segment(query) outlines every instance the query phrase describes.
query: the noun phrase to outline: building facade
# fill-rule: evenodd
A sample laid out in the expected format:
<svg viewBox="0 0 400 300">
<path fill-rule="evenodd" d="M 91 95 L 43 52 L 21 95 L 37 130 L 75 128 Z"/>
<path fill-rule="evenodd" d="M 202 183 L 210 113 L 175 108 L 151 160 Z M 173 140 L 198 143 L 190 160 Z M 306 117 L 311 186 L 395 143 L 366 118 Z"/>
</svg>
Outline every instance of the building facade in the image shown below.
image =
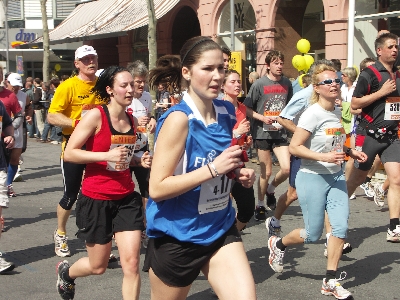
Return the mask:
<svg viewBox="0 0 400 300">
<path fill-rule="evenodd" d="M 289 77 L 296 77 L 298 74 L 291 64 L 292 57 L 300 52 L 296 49 L 296 42 L 302 38 L 309 39 L 311 46 L 309 53 L 316 59 L 340 59 L 343 67 L 347 66 L 348 48 L 348 0 L 234 0 L 234 11 L 235 51 L 241 51 L 244 65 L 248 73 L 255 70 L 261 74 L 265 74 L 265 57 L 269 50 L 274 49 L 282 51 L 285 56 L 285 61 L 284 73 Z M 203 0 L 181 0 L 166 14 L 157 21 L 157 33 L 158 55 L 171 54 L 179 54 L 179 50 L 185 41 L 193 36 L 200 35 L 210 36 L 222 45 L 231 47 L 230 28 L 230 0 L 207 1 Z M 118 53 L 118 63 L 123 65 L 130 61 L 138 59 L 147 61 L 148 57 L 147 40 L 147 25 L 133 30 L 125 36 L 93 41 L 88 42 L 108 53 Z M 400 33 L 397 15 L 386 18 L 373 18 L 356 20 L 354 42 L 354 64 L 358 65 L 360 61 L 366 57 L 375 57 L 373 43 L 379 30 L 388 29 L 396 33 Z M 400 0 L 385 1 L 371 0 L 356 0 L 356 16 L 369 15 L 400 10 Z"/>
<path fill-rule="evenodd" d="M 25 77 L 29 76 L 42 78 L 43 53 L 43 49 L 38 48 L 28 49 L 19 49 L 18 45 L 31 42 L 43 35 L 43 27 L 40 0 L 3 0 L 0 6 L 0 64 L 5 70 L 9 71 L 22 73 Z M 72 59 L 75 48 L 81 46 L 82 42 L 77 43 L 60 44 L 51 46 L 50 65 L 53 74 L 57 75 L 70 74 L 73 69 Z M 74 9 L 76 4 L 82 2 L 81 0 L 47 0 L 46 7 L 48 22 L 48 28 L 51 30 L 60 24 Z M 17 68 L 17 61 L 24 68 Z M 8 51 L 9 66 L 6 65 Z"/>
</svg>

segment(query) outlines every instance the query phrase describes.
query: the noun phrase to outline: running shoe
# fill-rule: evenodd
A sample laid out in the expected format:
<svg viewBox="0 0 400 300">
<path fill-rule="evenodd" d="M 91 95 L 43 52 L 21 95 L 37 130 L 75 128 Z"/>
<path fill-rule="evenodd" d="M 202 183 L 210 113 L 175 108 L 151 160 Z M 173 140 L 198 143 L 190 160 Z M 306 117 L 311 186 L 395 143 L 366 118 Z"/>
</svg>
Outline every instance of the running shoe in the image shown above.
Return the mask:
<svg viewBox="0 0 400 300">
<path fill-rule="evenodd" d="M 381 185 L 380 183 L 376 183 L 373 188 L 374 192 L 374 200 L 375 204 L 379 207 L 383 207 L 384 206 L 384 202 L 385 196 L 386 193 L 381 191 Z"/>
<path fill-rule="evenodd" d="M 356 199 L 356 195 L 354 193 L 348 198 L 351 200 L 352 200 Z"/>
<path fill-rule="evenodd" d="M 271 224 L 272 218 L 273 217 L 269 217 L 265 222 L 266 227 L 268 231 L 269 237 L 274 236 L 280 237 L 281 231 L 281 227 L 275 227 Z"/>
<path fill-rule="evenodd" d="M 57 282 L 57 290 L 62 299 L 67 300 L 74 299 L 75 291 L 75 284 L 76 283 L 65 280 L 64 277 L 65 272 L 67 272 L 70 266 L 67 260 L 58 263 L 56 269 L 58 277 Z"/>
<path fill-rule="evenodd" d="M 275 236 L 273 236 L 268 239 L 268 247 L 270 251 L 269 258 L 269 264 L 272 269 L 276 272 L 278 273 L 282 273 L 283 271 L 283 260 L 285 252 L 276 247 L 276 242 L 282 238 Z"/>
<path fill-rule="evenodd" d="M 275 210 L 276 206 L 276 202 L 275 193 L 266 193 L 267 201 L 267 208 L 268 206 L 271 210 Z"/>
<path fill-rule="evenodd" d="M 65 257 L 70 256 L 70 251 L 68 246 L 67 241 L 68 238 L 64 235 L 60 235 L 57 233 L 57 229 L 56 229 L 53 236 L 54 241 L 55 245 L 55 252 L 57 256 L 61 257 Z"/>
<path fill-rule="evenodd" d="M 346 242 L 343 246 L 342 255 L 345 254 L 347 254 L 351 252 L 352 251 L 352 247 L 351 244 Z M 324 256 L 327 257 L 328 255 L 327 247 L 327 243 L 325 243 Z"/>
<path fill-rule="evenodd" d="M 13 197 L 17 197 L 16 193 L 14 192 L 12 184 L 11 184 L 7 186 L 7 194 L 9 198 Z"/>
<path fill-rule="evenodd" d="M 13 180 L 13 182 L 21 182 L 23 181 L 23 177 L 22 176 L 18 171 Z"/>
<path fill-rule="evenodd" d="M 266 212 L 267 214 L 265 207 L 263 206 L 256 206 L 256 208 L 254 214 L 254 219 L 257 221 L 262 221 L 266 220 Z"/>
<path fill-rule="evenodd" d="M 395 227 L 397 228 L 392 231 L 389 229 L 388 228 L 387 235 L 387 241 L 392 242 L 400 242 L 400 225 L 398 225 Z"/>
<path fill-rule="evenodd" d="M 336 297 L 336 299 L 352 299 L 352 294 L 347 290 L 343 288 L 339 282 L 345 278 L 347 274 L 346 272 L 341 272 L 340 277 L 339 279 L 331 279 L 327 282 L 326 283 L 326 278 L 323 278 L 322 286 L 321 289 L 321 293 L 324 295 L 328 295 L 328 296 L 332 295 Z M 342 274 L 344 274 L 343 278 L 342 279 Z"/>
<path fill-rule="evenodd" d="M 366 182 L 368 183 L 364 183 L 360 185 L 360 189 L 361 187 L 364 191 L 366 196 L 371 198 L 374 197 L 375 193 L 374 191 L 374 187 L 371 182 Z"/>
<path fill-rule="evenodd" d="M 15 267 L 16 266 L 12 263 L 8 262 L 3 258 L 2 259 L 2 254 L 0 251 L 0 274 L 4 274 L 4 273 L 12 271 Z"/>
</svg>

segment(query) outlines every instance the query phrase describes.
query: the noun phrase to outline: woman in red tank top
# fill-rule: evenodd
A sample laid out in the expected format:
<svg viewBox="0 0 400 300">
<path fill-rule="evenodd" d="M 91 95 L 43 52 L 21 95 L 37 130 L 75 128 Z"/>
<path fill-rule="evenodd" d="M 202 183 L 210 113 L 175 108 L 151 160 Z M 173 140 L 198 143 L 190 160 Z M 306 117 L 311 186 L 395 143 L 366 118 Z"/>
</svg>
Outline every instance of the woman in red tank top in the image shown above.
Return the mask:
<svg viewBox="0 0 400 300">
<path fill-rule="evenodd" d="M 245 150 L 252 144 L 252 138 L 246 134 L 250 131 L 250 123 L 246 118 L 246 106 L 238 101 L 238 96 L 241 92 L 241 82 L 239 73 L 230 69 L 225 74 L 225 78 L 223 83 L 224 95 L 224 100 L 231 102 L 235 107 L 237 122 L 233 129 L 233 133 L 234 141 L 241 146 Z M 234 182 L 231 193 L 237 204 L 236 226 L 239 230 L 243 230 L 254 214 L 255 204 L 254 190 L 253 187 L 247 188 L 236 182 Z"/>
<path fill-rule="evenodd" d="M 113 234 L 118 242 L 120 261 L 124 275 L 122 286 L 122 295 L 124 299 L 139 299 L 140 285 L 139 260 L 141 235 L 143 228 L 143 213 L 141 195 L 134 191 L 134 186 L 128 165 L 140 165 L 148 169 L 151 164 L 151 158 L 147 152 L 141 159 L 133 156 L 136 139 L 136 130 L 137 120 L 125 112 L 126 107 L 132 103 L 134 82 L 131 74 L 124 68 L 113 66 L 103 71 L 92 91 L 99 97 L 108 101 L 108 105 L 99 106 L 89 111 L 82 119 L 73 132 L 64 153 L 64 160 L 87 165 L 76 209 L 76 221 L 78 228 L 77 236 L 85 241 L 87 249 L 88 256 L 80 259 L 70 266 L 67 261 L 60 262 L 57 266 L 58 277 L 57 286 L 59 294 L 65 299 L 73 299 L 75 291 L 75 278 L 102 274 L 106 271 L 111 250 Z M 86 150 L 81 149 L 86 144 Z"/>
</svg>

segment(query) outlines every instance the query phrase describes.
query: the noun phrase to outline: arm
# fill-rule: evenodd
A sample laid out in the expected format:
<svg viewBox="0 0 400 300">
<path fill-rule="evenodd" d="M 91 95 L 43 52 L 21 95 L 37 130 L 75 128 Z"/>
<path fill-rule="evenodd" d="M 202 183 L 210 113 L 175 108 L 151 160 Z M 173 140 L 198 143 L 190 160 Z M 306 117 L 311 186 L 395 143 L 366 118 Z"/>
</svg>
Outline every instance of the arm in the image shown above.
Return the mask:
<svg viewBox="0 0 400 300">
<path fill-rule="evenodd" d="M 154 117 L 149 113 L 148 115 L 149 121 L 148 126 L 148 130 L 151 132 L 149 133 L 154 133 L 156 129 L 156 121 Z"/>
<path fill-rule="evenodd" d="M 286 129 L 292 132 L 293 134 L 295 131 L 297 126 L 295 125 L 293 121 L 285 118 L 283 118 L 279 116 L 277 120 L 279 124 L 280 124 Z"/>
<path fill-rule="evenodd" d="M 64 128 L 74 128 L 75 126 L 76 120 L 74 120 L 68 117 L 61 113 L 50 113 L 50 111 L 47 115 L 47 119 L 50 124 Z"/>
<path fill-rule="evenodd" d="M 26 97 L 25 114 L 25 118 L 28 123 L 31 124 L 32 122 L 33 109 L 32 108 L 31 101 L 28 95 Z"/>
<path fill-rule="evenodd" d="M 188 131 L 188 117 L 182 112 L 177 111 L 170 114 L 165 121 L 158 135 L 157 141 L 157 145 L 152 164 L 149 187 L 149 192 L 153 200 L 157 202 L 172 198 L 184 193 L 198 186 L 202 183 L 212 178 L 207 165 L 201 167 L 188 173 L 174 176 L 174 172 L 177 165 L 184 152 Z M 238 167 L 242 150 L 238 146 L 234 146 L 227 149 L 218 156 L 213 162 L 217 170 L 220 175 L 225 174 Z M 171 134 L 171 132 L 177 132 L 180 134 Z M 168 159 L 165 158 L 168 154 Z"/>
<path fill-rule="evenodd" d="M 333 152 L 321 153 L 313 151 L 303 145 L 308 140 L 312 133 L 300 127 L 297 127 L 292 138 L 291 142 L 289 146 L 289 152 L 293 155 L 305 159 L 312 160 L 321 161 L 340 164 L 344 160 L 345 156 L 345 152 Z"/>
<path fill-rule="evenodd" d="M 266 124 L 272 124 L 274 121 L 275 120 L 269 117 L 264 116 L 256 112 L 252 109 L 248 107 L 246 107 L 246 116 L 257 120 Z"/>
<path fill-rule="evenodd" d="M 86 143 L 90 136 L 93 136 L 101 127 L 101 114 L 98 109 L 94 109 L 89 112 L 86 115 L 78 125 L 72 134 L 67 144 L 64 154 L 64 160 L 70 162 L 82 164 L 104 161 L 111 161 L 116 162 L 121 161 L 125 161 L 125 158 L 128 153 L 128 149 L 123 146 L 118 147 L 106 152 L 95 152 L 83 150 L 80 148 Z"/>
<path fill-rule="evenodd" d="M 394 80 L 392 80 L 388 79 L 382 86 L 379 90 L 375 92 L 361 97 L 357 97 L 353 96 L 352 99 L 351 104 L 351 108 L 355 110 L 363 108 L 384 97 L 390 94 L 396 90 L 396 84 Z M 359 84 L 358 82 L 357 85 Z"/>
<path fill-rule="evenodd" d="M 14 128 L 12 124 L 8 126 L 3 130 L 4 135 L 5 135 L 4 139 L 4 143 L 8 146 L 6 146 L 7 149 L 11 149 L 13 148 L 15 143 L 14 132 Z"/>
</svg>

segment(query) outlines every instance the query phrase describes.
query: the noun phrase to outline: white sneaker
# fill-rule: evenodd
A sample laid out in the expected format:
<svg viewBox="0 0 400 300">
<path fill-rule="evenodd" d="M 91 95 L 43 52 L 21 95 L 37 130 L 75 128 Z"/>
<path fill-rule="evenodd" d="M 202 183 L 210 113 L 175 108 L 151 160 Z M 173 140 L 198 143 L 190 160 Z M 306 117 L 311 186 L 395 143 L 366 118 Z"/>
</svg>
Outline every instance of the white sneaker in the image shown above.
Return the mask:
<svg viewBox="0 0 400 300">
<path fill-rule="evenodd" d="M 371 182 L 367 182 L 369 183 L 364 183 L 360 185 L 360 189 L 361 187 L 364 191 L 366 196 L 371 198 L 374 197 L 375 193 L 374 191 L 374 187 Z"/>
<path fill-rule="evenodd" d="M 382 193 L 381 189 L 381 185 L 382 184 L 378 183 L 373 187 L 374 191 L 374 200 L 375 204 L 379 207 L 383 207 L 385 203 L 384 201 L 386 192 L 384 190 Z"/>
<path fill-rule="evenodd" d="M 354 193 L 348 198 L 351 200 L 352 200 L 356 199 L 356 195 Z"/>
<path fill-rule="evenodd" d="M 55 145 L 62 144 L 60 142 L 53 140 L 55 141 L 51 141 L 50 143 Z"/>
<path fill-rule="evenodd" d="M 68 247 L 67 241 L 67 237 L 65 236 L 66 235 L 62 236 L 57 233 L 57 229 L 56 229 L 53 236 L 54 241 L 55 245 L 55 252 L 57 256 L 61 257 L 65 257 L 70 256 L 70 251 Z"/>
<path fill-rule="evenodd" d="M 23 181 L 23 177 L 22 176 L 18 171 L 13 180 L 13 182 L 19 182 Z"/>
<path fill-rule="evenodd" d="M 388 228 L 387 233 L 387 241 L 392 242 L 400 242 L 400 225 L 398 225 L 395 227 L 397 228 L 392 231 Z"/>
<path fill-rule="evenodd" d="M 324 295 L 328 295 L 328 296 L 332 295 L 336 297 L 336 299 L 347 299 L 351 297 L 352 295 L 348 290 L 344 289 L 338 281 L 344 280 L 347 274 L 346 272 L 341 272 L 340 277 L 339 279 L 330 279 L 327 283 L 325 278 L 324 277 L 321 289 L 321 293 Z M 342 279 L 342 274 L 344 274 L 344 275 Z"/>
<path fill-rule="evenodd" d="M 270 251 L 269 258 L 269 264 L 272 269 L 276 272 L 278 273 L 282 273 L 283 271 L 283 260 L 285 252 L 276 247 L 276 242 L 281 239 L 282 238 L 280 238 L 276 236 L 271 236 L 268 241 L 268 247 Z"/>
<path fill-rule="evenodd" d="M 12 263 L 8 262 L 3 258 L 1 257 L 2 255 L 1 251 L 0 253 L 0 274 L 1 274 L 12 271 L 15 267 L 16 266 Z"/>
</svg>

